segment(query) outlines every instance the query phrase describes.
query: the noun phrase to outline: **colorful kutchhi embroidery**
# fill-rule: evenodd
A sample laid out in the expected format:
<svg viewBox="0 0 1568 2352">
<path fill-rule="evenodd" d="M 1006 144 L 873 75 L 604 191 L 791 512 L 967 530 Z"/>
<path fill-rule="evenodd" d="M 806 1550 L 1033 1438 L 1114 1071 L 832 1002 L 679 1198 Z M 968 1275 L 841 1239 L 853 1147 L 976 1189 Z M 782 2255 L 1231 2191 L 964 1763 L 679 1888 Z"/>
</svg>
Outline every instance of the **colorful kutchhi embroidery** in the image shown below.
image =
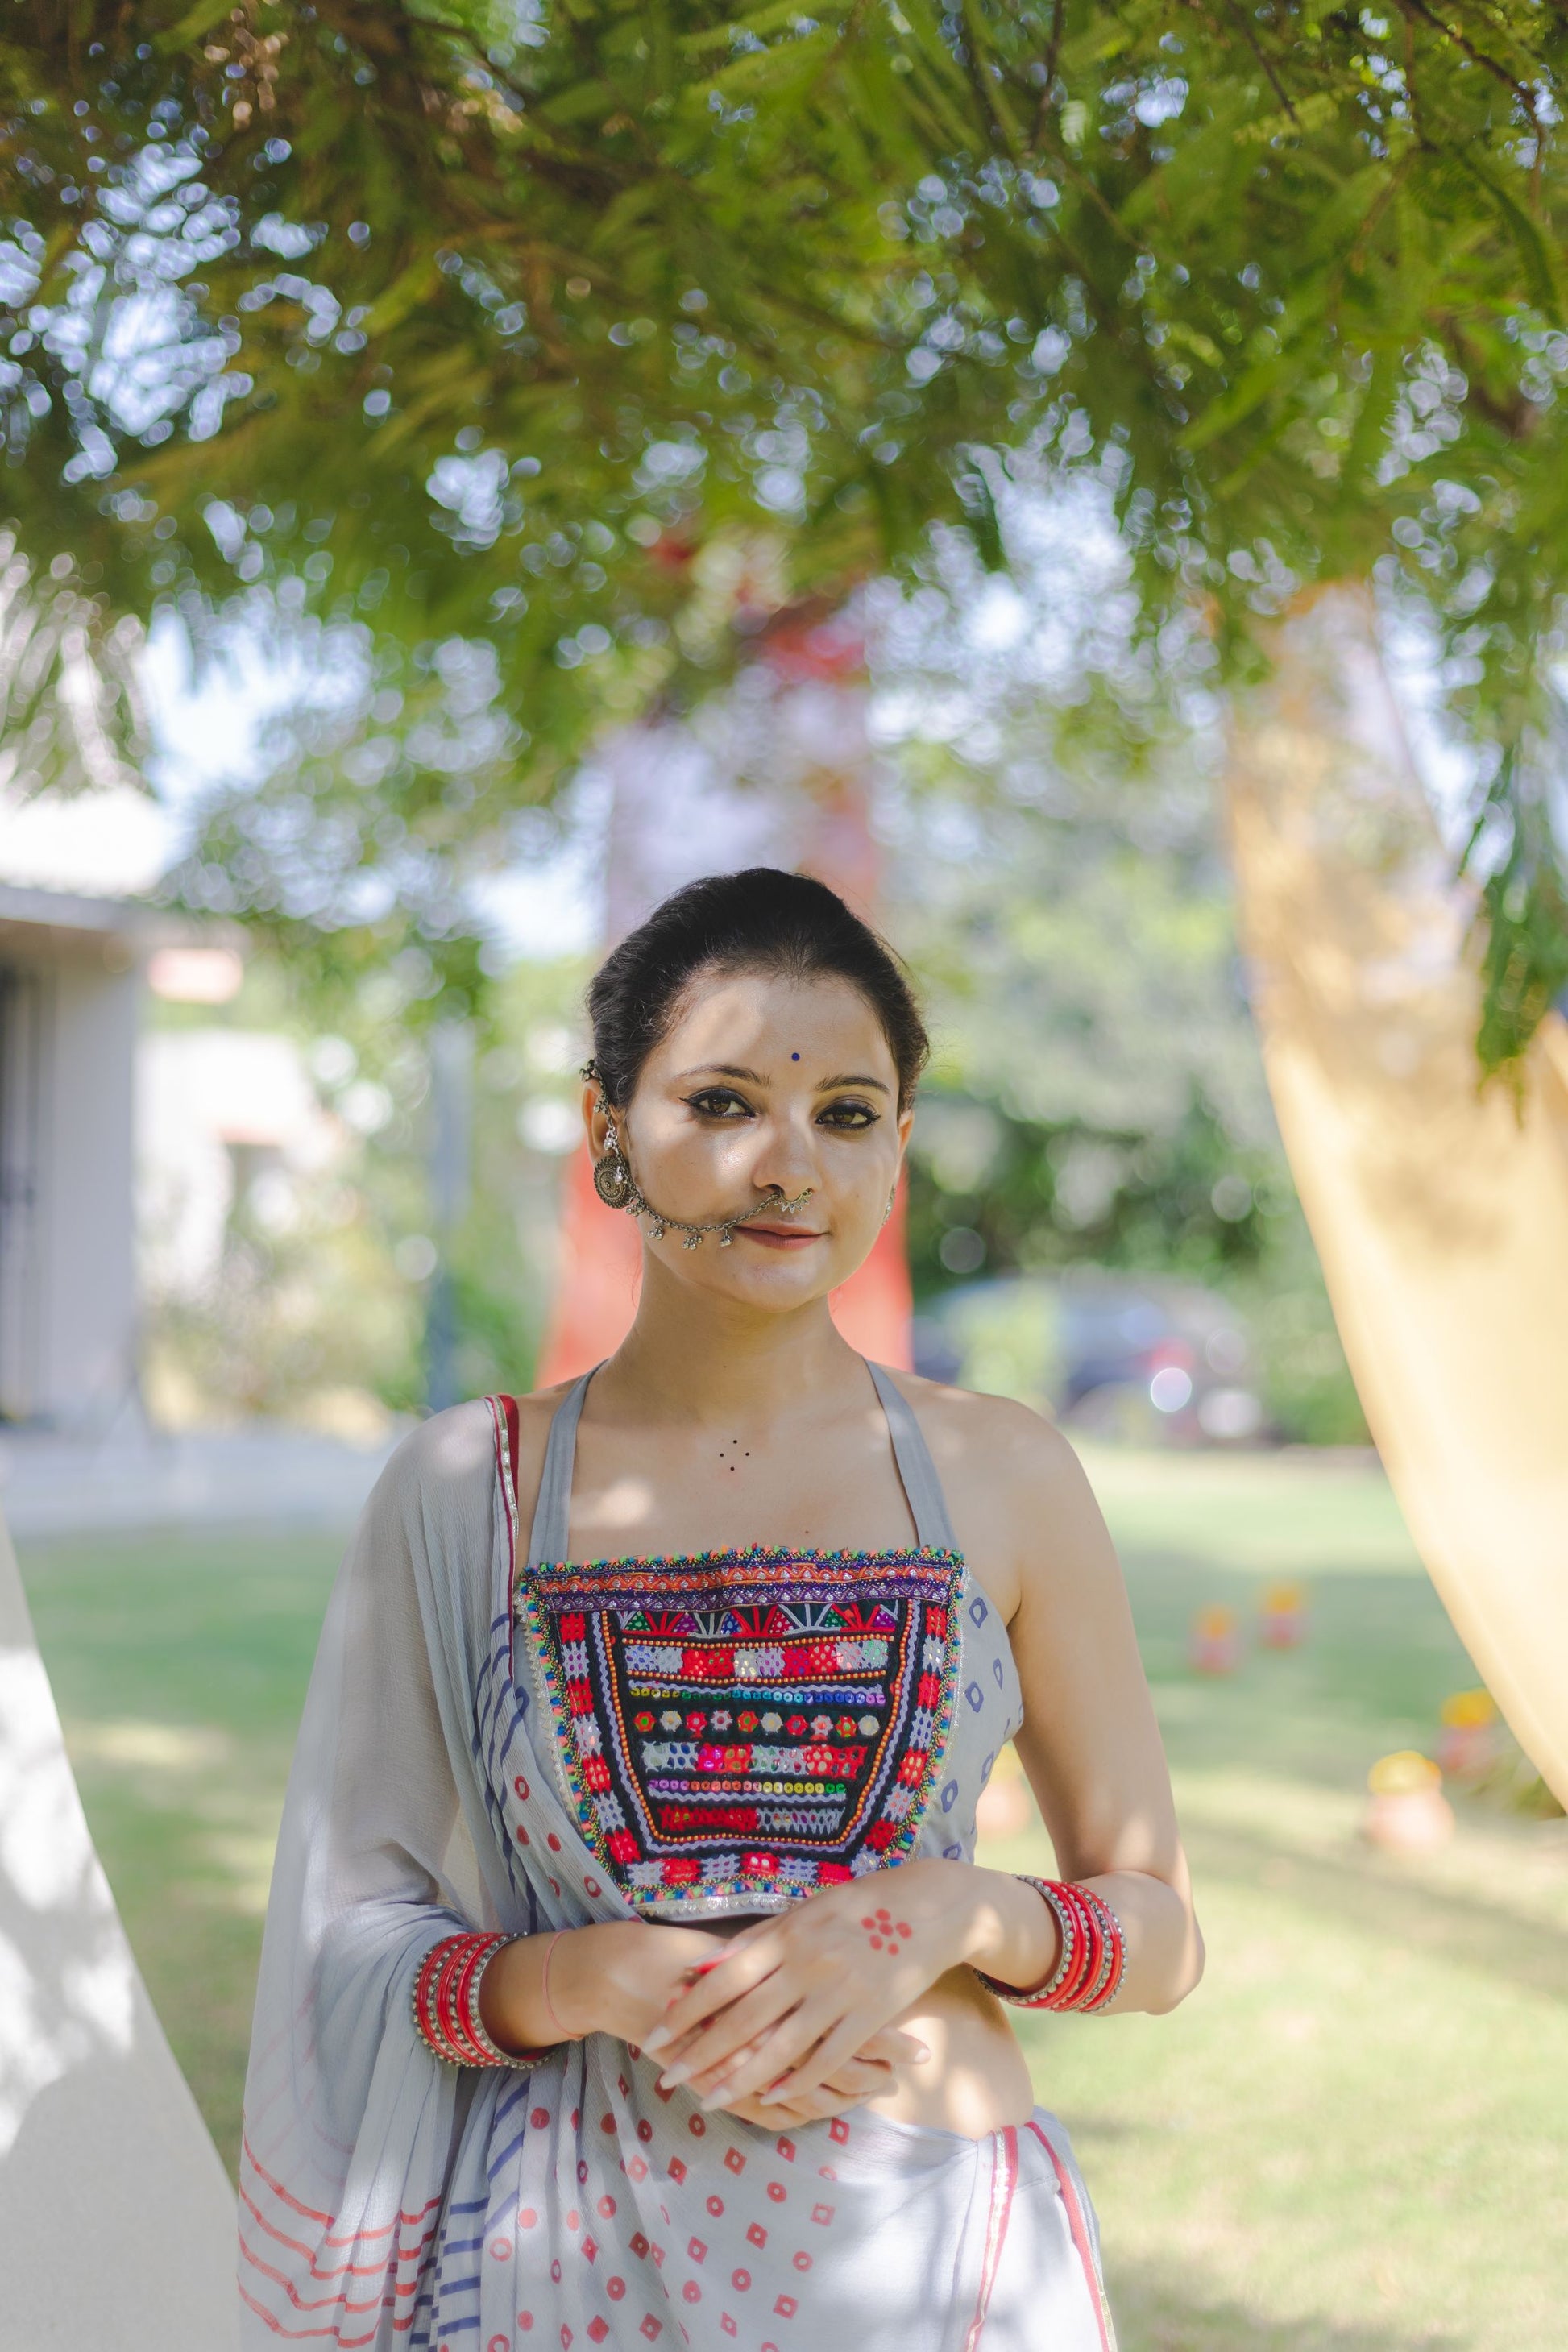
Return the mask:
<svg viewBox="0 0 1568 2352">
<path fill-rule="evenodd" d="M 960 1641 L 956 1600 L 963 1559 L 952 1550 L 804 1553 L 757 1547 L 685 1558 L 540 1565 L 519 1570 L 515 1605 L 539 1693 L 549 1708 L 569 1802 L 587 1840 L 633 1905 L 645 1911 L 776 1909 L 820 1886 L 895 1864 L 911 1846 L 949 1736 Z"/>
</svg>

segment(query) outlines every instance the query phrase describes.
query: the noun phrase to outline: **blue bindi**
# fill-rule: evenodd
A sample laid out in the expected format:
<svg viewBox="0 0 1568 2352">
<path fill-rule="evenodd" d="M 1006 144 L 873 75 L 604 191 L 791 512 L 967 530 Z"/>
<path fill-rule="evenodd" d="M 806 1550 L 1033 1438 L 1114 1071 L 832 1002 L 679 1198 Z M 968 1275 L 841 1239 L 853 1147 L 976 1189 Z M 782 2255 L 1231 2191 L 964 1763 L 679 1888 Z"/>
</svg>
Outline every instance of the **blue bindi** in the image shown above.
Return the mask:
<svg viewBox="0 0 1568 2352">
<path fill-rule="evenodd" d="M 801 1058 L 798 1052 L 794 1052 L 791 1056 L 792 1061 L 798 1062 Z"/>
</svg>

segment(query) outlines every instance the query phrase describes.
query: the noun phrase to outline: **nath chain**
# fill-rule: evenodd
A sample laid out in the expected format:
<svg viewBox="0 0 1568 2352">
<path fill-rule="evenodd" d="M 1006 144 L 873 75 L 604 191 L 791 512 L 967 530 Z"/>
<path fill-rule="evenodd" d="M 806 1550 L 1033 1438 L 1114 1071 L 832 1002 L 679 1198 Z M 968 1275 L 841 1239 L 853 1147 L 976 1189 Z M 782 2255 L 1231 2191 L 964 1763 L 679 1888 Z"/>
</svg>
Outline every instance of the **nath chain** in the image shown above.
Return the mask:
<svg viewBox="0 0 1568 2352">
<path fill-rule="evenodd" d="M 645 1198 L 633 1174 L 614 1118 L 601 1095 L 607 1122 L 605 1152 L 594 1165 L 595 1190 L 608 1207 L 625 1210 L 635 1218 L 647 1217 L 650 1239 L 658 1240 L 668 1231 L 681 1234 L 685 1249 L 696 1249 L 708 1234 L 718 1234 L 721 1248 L 731 1247 L 736 1228 L 762 1215 L 792 1216 L 805 1204 L 815 1188 L 808 1187 L 793 1199 L 784 1199 L 780 1187 L 774 1187 L 764 1200 L 730 1218 L 695 1223 L 658 1213 Z M 591 1064 L 583 1075 L 595 1076 Z"/>
</svg>

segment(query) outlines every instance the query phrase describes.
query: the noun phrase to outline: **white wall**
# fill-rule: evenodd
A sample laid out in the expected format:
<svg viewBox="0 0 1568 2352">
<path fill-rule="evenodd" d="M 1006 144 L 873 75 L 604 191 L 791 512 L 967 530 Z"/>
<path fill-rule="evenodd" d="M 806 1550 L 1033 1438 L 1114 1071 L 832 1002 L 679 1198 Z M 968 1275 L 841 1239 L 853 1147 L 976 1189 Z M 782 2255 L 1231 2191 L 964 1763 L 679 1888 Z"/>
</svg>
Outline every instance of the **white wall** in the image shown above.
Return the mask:
<svg viewBox="0 0 1568 2352">
<path fill-rule="evenodd" d="M 130 1393 L 135 1357 L 136 1298 L 134 1252 L 133 1089 L 141 979 L 135 970 L 108 970 L 100 953 L 55 961 L 49 977 L 39 1159 L 37 1342 L 31 1412 L 65 1425 L 108 1420 Z"/>
</svg>

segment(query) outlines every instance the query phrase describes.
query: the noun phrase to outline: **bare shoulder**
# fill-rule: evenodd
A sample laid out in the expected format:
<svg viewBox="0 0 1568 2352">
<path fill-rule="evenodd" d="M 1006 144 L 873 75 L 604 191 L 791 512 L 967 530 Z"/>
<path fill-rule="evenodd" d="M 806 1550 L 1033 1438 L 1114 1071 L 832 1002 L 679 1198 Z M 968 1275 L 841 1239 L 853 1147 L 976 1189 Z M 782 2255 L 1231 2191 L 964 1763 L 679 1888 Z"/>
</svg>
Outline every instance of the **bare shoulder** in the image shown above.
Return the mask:
<svg viewBox="0 0 1568 2352">
<path fill-rule="evenodd" d="M 1008 1497 L 1026 1496 L 1037 1502 L 1043 1488 L 1063 1490 L 1081 1485 L 1084 1474 L 1072 1445 L 1056 1426 L 1027 1405 L 1009 1398 L 970 1391 L 900 1370 L 896 1382 L 913 1408 L 944 1485 L 980 1483 Z"/>
<path fill-rule="evenodd" d="M 1079 1460 L 1067 1438 L 1042 1415 L 1015 1400 L 954 1388 L 900 1372 L 897 1383 L 914 1409 L 944 1490 L 960 1549 L 1010 1625 L 1027 1594 L 1068 1596 L 1089 1578 L 1114 1570 L 1114 1557 L 1101 1515 Z"/>
</svg>

